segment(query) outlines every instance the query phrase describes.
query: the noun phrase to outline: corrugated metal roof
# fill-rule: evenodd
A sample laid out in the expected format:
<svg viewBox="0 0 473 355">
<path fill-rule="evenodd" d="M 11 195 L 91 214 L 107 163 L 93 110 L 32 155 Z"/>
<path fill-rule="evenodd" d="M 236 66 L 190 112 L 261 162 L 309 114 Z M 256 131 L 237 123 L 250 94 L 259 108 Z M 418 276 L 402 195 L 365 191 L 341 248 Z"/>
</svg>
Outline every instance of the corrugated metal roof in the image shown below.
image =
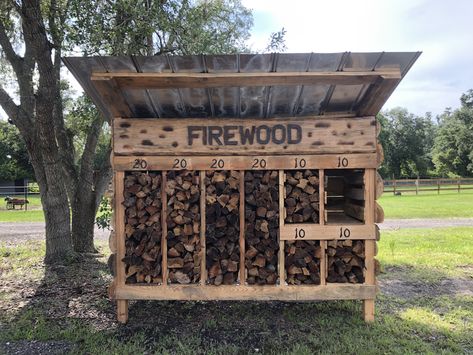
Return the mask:
<svg viewBox="0 0 473 355">
<path fill-rule="evenodd" d="M 99 108 L 107 117 L 118 115 L 113 107 L 121 102 L 120 116 L 142 118 L 174 118 L 178 117 L 195 118 L 225 117 L 260 118 L 342 114 L 353 115 L 377 113 L 392 92 L 419 56 L 421 52 L 398 52 L 356 53 L 347 52 L 343 53 L 291 53 L 177 56 L 121 57 L 68 57 L 63 59 L 66 65 Z M 92 75 L 98 73 L 170 73 L 172 79 L 172 73 L 250 73 L 357 72 L 382 72 L 388 70 L 399 70 L 400 79 L 385 85 L 382 80 L 365 84 L 334 84 L 327 82 L 311 85 L 234 86 L 216 87 L 189 87 L 169 88 L 135 87 L 114 82 L 104 83 L 98 91 L 98 84 L 91 79 Z M 374 96 L 378 97 L 374 103 Z"/>
</svg>

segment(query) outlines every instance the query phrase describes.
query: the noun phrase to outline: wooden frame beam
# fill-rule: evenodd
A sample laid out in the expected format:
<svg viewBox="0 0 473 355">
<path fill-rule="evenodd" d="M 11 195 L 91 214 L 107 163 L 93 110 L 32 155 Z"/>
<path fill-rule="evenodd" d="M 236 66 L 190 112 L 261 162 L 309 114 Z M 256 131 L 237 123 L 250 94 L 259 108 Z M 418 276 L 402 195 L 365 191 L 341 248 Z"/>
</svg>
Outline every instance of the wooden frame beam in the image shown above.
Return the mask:
<svg viewBox="0 0 473 355">
<path fill-rule="evenodd" d="M 402 78 L 399 70 L 384 70 L 382 71 L 338 72 L 287 72 L 243 73 L 92 73 L 91 80 L 94 84 L 105 81 L 113 80 L 122 88 L 162 89 L 179 88 L 198 88 L 256 86 L 270 86 L 281 85 L 288 86 L 311 85 L 329 84 L 336 85 L 354 85 L 373 84 L 379 82 L 379 80 L 394 80 L 398 81 Z"/>
</svg>

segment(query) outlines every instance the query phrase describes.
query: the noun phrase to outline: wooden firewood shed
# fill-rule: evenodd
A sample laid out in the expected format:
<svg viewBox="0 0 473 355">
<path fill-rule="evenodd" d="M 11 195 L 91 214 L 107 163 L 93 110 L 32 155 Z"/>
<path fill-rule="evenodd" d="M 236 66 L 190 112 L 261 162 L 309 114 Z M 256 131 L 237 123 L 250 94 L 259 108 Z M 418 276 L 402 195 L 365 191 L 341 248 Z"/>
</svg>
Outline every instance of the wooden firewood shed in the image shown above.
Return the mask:
<svg viewBox="0 0 473 355">
<path fill-rule="evenodd" d="M 114 278 L 109 294 L 117 301 L 118 321 L 128 320 L 128 301 L 138 299 L 163 300 L 272 300 L 297 301 L 326 300 L 362 300 L 364 320 L 374 321 L 376 286 L 378 224 L 384 220 L 383 211 L 376 201 L 382 193 L 383 183 L 376 171 L 384 157 L 377 139 L 381 129 L 375 116 L 421 53 L 347 53 L 255 54 L 182 56 L 64 58 L 64 62 L 99 108 L 110 119 L 113 142 L 112 163 L 114 174 L 114 225 L 110 240 Z"/>
</svg>

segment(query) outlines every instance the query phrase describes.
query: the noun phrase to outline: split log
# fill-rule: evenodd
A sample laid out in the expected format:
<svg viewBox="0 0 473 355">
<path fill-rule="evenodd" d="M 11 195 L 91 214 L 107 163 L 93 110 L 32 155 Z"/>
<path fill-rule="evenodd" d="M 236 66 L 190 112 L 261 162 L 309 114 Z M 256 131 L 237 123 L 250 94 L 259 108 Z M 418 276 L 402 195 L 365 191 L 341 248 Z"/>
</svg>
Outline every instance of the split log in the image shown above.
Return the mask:
<svg viewBox="0 0 473 355">
<path fill-rule="evenodd" d="M 240 202 L 240 171 L 207 171 L 206 176 L 204 181 L 206 190 L 206 258 L 207 282 L 214 285 L 219 285 L 223 284 L 230 285 L 237 282 L 240 262 L 240 248 L 239 244 L 240 228 L 239 206 Z"/>
<path fill-rule="evenodd" d="M 279 229 L 279 202 L 278 171 L 274 170 L 270 171 L 245 171 L 245 269 L 247 274 L 246 281 L 249 284 L 256 284 L 260 285 L 271 284 L 275 284 L 278 277 L 278 257 L 279 245 L 278 241 Z"/>
<path fill-rule="evenodd" d="M 383 223 L 384 221 L 384 211 L 380 204 L 377 202 L 375 202 L 375 223 Z"/>
<path fill-rule="evenodd" d="M 318 172 L 314 170 L 294 170 L 292 171 L 286 171 L 285 192 L 285 199 L 284 203 L 286 212 L 285 223 L 319 223 L 319 183 Z"/>
<path fill-rule="evenodd" d="M 376 186 L 375 199 L 377 200 L 381 197 L 384 192 L 384 182 L 379 172 L 376 172 Z"/>
<path fill-rule="evenodd" d="M 322 250 L 320 245 L 320 241 L 310 240 L 304 241 L 298 240 L 296 241 L 286 241 L 285 248 L 285 258 L 286 282 L 293 285 L 308 284 L 320 284 L 320 261 L 322 254 Z"/>
<path fill-rule="evenodd" d="M 167 215 L 166 220 L 168 233 L 167 234 L 167 254 L 169 281 L 172 283 L 184 284 L 199 283 L 201 274 L 201 263 L 202 257 L 200 239 L 200 177 L 197 171 L 180 170 L 178 171 L 169 171 L 167 174 L 165 190 L 167 197 Z"/>
<path fill-rule="evenodd" d="M 327 243 L 327 248 L 326 252 L 328 263 L 328 272 L 327 283 L 364 283 L 364 278 L 363 271 L 365 264 L 364 241 L 356 240 L 329 240 Z"/>
<path fill-rule="evenodd" d="M 162 258 L 161 245 L 162 231 L 161 220 L 162 200 L 161 196 L 162 182 L 161 172 L 151 172 L 147 173 L 139 172 L 126 173 L 124 185 L 125 229 L 125 257 L 122 259 L 125 264 L 126 283 L 162 283 Z"/>
</svg>

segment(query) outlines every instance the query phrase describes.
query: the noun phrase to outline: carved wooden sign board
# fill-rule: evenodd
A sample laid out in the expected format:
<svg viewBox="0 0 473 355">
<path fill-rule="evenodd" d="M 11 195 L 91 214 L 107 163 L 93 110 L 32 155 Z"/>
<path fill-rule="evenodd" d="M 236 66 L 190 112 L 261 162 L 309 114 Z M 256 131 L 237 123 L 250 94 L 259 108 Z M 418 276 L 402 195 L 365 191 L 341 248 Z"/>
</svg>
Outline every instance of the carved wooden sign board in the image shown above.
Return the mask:
<svg viewBox="0 0 473 355">
<path fill-rule="evenodd" d="M 209 154 L 230 155 L 246 155 L 250 154 L 267 155 L 275 154 L 286 155 L 298 153 L 316 154 L 333 153 L 372 153 L 376 151 L 376 122 L 374 117 L 339 118 L 274 119 L 205 119 L 115 119 L 113 128 L 115 153 L 119 155 L 204 155 Z"/>
</svg>

